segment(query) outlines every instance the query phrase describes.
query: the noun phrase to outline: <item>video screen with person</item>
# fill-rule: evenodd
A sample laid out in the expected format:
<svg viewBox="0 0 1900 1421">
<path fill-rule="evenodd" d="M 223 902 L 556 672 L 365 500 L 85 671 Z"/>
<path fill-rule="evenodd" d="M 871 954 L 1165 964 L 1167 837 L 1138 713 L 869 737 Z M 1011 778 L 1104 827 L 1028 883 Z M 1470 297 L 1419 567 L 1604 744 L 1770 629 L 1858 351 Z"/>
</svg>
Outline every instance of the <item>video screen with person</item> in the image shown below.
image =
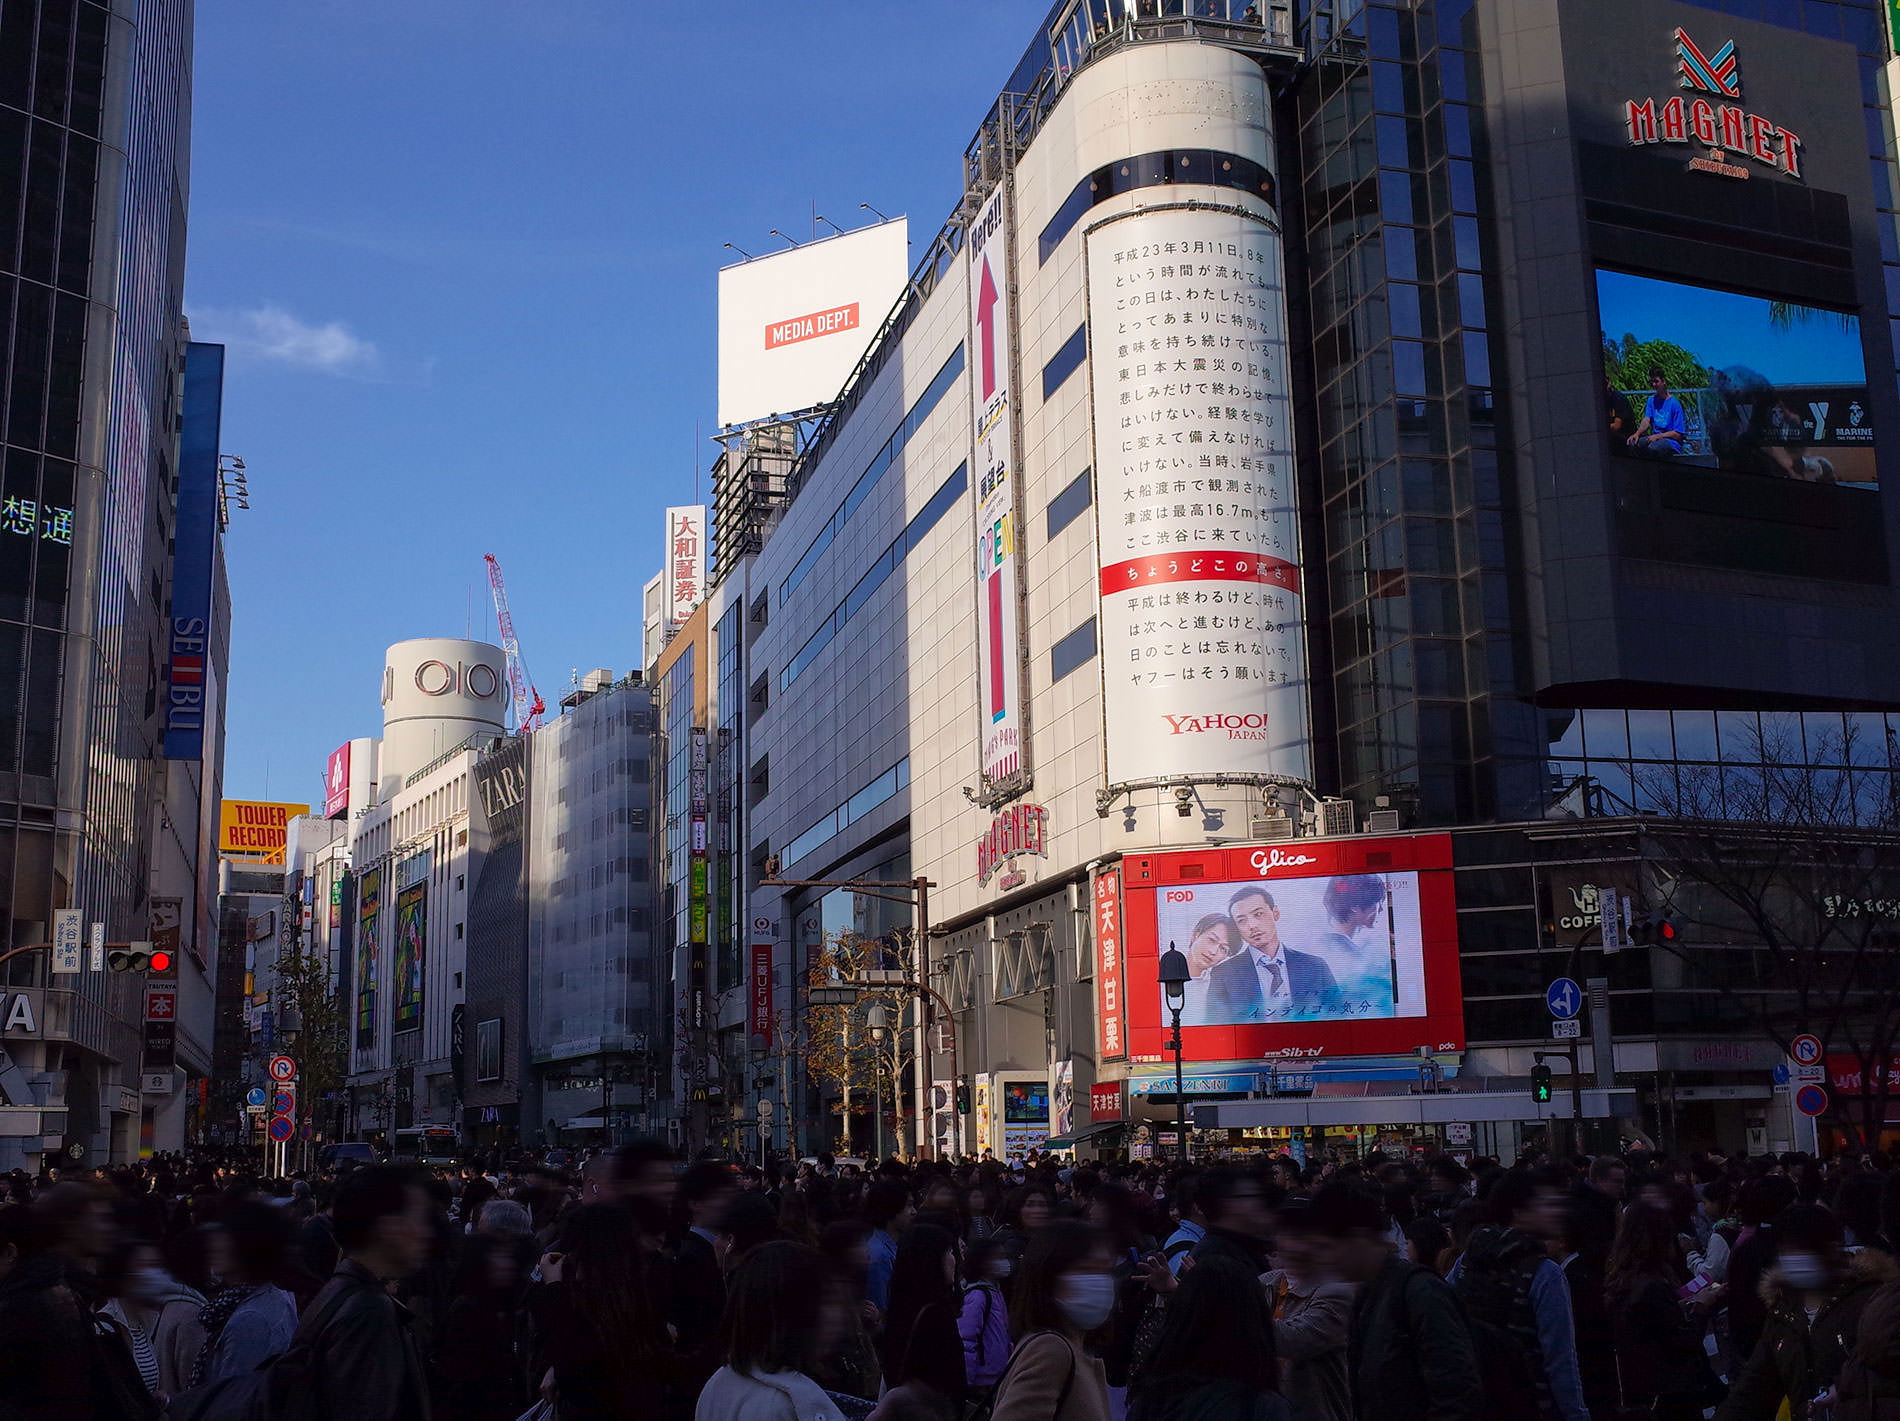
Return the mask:
<svg viewBox="0 0 1900 1421">
<path fill-rule="evenodd" d="M 1875 442 L 1858 318 L 1849 313 L 1599 268 L 1596 273 L 1604 376 L 1604 422 L 1614 451 L 1629 457 L 1819 483 L 1866 487 L 1877 485 Z"/>
<path fill-rule="evenodd" d="M 1415 871 L 1171 885 L 1156 895 L 1157 948 L 1177 947 L 1187 956 L 1190 975 L 1182 1017 L 1183 1026 L 1372 1020 L 1426 1015 L 1426 1002 L 1418 876 Z"/>
</svg>

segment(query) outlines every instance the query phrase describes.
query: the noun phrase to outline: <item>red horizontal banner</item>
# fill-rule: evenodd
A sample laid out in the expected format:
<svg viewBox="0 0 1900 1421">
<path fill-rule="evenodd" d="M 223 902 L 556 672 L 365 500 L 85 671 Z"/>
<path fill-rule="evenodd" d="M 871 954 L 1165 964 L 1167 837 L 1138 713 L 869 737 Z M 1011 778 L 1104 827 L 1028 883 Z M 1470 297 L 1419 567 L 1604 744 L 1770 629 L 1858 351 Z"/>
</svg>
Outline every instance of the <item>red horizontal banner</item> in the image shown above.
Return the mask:
<svg viewBox="0 0 1900 1421">
<path fill-rule="evenodd" d="M 1300 590 L 1299 568 L 1284 559 L 1247 554 L 1194 552 L 1180 552 L 1124 561 L 1101 569 L 1100 590 L 1104 596 L 1154 585 L 1185 582 L 1252 582 L 1279 587 L 1297 594 Z"/>
</svg>

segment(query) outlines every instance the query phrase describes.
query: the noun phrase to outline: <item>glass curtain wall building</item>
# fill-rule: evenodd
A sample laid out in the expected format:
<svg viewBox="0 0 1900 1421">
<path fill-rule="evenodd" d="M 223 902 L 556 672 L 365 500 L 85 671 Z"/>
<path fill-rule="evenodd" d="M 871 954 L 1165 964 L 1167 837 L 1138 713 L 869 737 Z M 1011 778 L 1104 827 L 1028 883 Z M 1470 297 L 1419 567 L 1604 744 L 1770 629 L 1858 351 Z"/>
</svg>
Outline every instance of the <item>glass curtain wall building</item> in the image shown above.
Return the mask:
<svg viewBox="0 0 1900 1421">
<path fill-rule="evenodd" d="M 0 459 L 0 886 L 8 944 L 46 940 L 54 908 L 75 905 L 115 941 L 148 936 L 152 833 L 161 789 L 169 578 L 183 348 L 182 289 L 187 194 L 192 8 L 188 0 L 118 8 L 91 0 L 6 0 L 0 21 Z M 48 1099 L 67 1113 L 43 1123 L 99 1160 L 137 1149 L 138 1113 L 124 1109 L 139 1066 L 134 983 L 84 974 L 63 1024 L 43 1034 L 72 1044 L 48 1047 L 44 1065 L 65 1082 Z M 207 964 L 214 958 L 209 903 L 195 904 L 186 945 Z M 13 985 L 44 986 L 41 960 L 11 963 Z M 184 878 L 208 883 L 195 861 Z"/>
</svg>

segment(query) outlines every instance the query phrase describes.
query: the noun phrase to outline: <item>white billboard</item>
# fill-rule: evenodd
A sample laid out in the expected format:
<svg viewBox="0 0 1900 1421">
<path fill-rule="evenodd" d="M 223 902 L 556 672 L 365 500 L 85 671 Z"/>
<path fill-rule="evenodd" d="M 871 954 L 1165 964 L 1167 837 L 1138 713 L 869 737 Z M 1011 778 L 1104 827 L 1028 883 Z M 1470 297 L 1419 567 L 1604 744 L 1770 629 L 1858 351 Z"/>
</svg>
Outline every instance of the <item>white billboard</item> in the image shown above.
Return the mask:
<svg viewBox="0 0 1900 1421">
<path fill-rule="evenodd" d="M 1101 647 L 1109 785 L 1184 775 L 1269 774 L 1310 781 L 1311 761 L 1281 238 L 1261 220 L 1238 210 L 1170 208 L 1109 220 L 1087 233 L 1090 371 L 1096 454 Z"/>
<path fill-rule="evenodd" d="M 1019 615 L 1021 564 L 1018 548 L 1018 473 L 1014 465 L 1015 428 L 1009 213 L 1005 189 L 999 186 L 969 228 L 969 362 L 972 398 L 976 513 L 980 768 L 987 789 L 1007 789 L 1023 778 L 1024 759 Z"/>
<path fill-rule="evenodd" d="M 707 509 L 704 505 L 670 507 L 666 510 L 667 538 L 665 573 L 665 603 L 667 621 L 676 626 L 684 622 L 704 598 L 707 542 Z"/>
<path fill-rule="evenodd" d="M 718 418 L 722 427 L 743 424 L 775 414 L 790 414 L 834 400 L 897 299 L 909 276 L 907 220 L 899 218 L 724 268 L 719 272 L 719 343 Z"/>
</svg>

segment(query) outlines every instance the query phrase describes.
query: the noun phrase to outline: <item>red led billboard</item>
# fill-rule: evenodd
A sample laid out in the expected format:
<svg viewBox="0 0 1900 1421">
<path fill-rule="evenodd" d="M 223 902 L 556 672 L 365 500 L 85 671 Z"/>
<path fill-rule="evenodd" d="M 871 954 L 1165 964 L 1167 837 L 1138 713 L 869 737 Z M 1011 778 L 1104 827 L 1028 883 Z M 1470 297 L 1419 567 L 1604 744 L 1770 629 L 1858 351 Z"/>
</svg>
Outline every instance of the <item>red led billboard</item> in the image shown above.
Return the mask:
<svg viewBox="0 0 1900 1421">
<path fill-rule="evenodd" d="M 1463 1050 L 1465 1044 L 1450 836 L 1426 835 L 1287 842 L 1226 849 L 1127 855 L 1121 867 L 1125 961 L 1121 976 L 1130 1060 L 1147 1063 L 1167 1060 L 1168 1012 L 1158 978 L 1160 955 L 1172 945 L 1187 955 L 1190 971 L 1182 1012 L 1184 1055 L 1191 1062 L 1407 1054 L 1422 1046 L 1434 1052 Z"/>
</svg>

